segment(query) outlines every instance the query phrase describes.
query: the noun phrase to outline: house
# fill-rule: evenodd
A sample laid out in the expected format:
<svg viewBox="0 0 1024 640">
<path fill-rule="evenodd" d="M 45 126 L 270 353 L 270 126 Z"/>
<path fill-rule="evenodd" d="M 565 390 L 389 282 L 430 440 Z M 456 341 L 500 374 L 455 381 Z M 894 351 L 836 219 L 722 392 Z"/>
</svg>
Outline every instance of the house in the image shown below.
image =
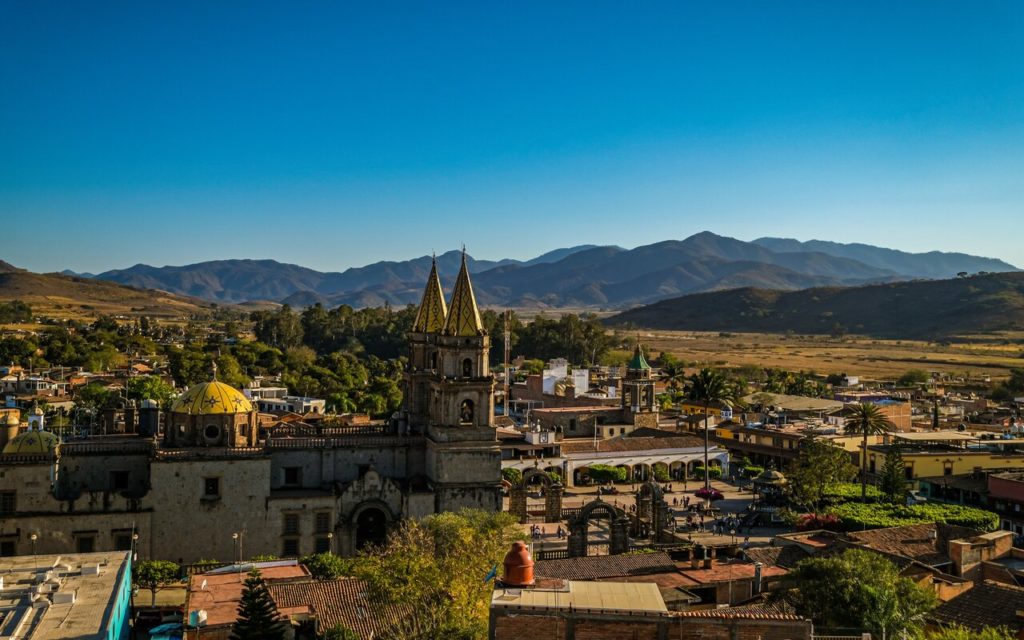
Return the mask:
<svg viewBox="0 0 1024 640">
<path fill-rule="evenodd" d="M 980 583 L 973 588 L 941 604 L 927 615 L 928 627 L 961 626 L 975 632 L 980 632 L 995 627 L 1006 626 L 1017 639 L 1024 639 L 1024 588 L 1014 585 L 1009 585 L 987 580 Z"/>
</svg>

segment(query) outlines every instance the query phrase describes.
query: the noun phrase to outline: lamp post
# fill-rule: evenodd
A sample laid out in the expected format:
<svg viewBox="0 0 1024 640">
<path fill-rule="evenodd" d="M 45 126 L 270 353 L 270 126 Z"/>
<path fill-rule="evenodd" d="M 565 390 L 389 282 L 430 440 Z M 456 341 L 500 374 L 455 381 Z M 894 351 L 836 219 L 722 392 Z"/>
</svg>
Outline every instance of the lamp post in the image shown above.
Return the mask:
<svg viewBox="0 0 1024 640">
<path fill-rule="evenodd" d="M 334 553 L 333 548 L 333 539 L 334 535 L 332 531 L 327 533 L 328 544 L 329 548 L 328 549 L 329 553 L 333 554 Z"/>
<path fill-rule="evenodd" d="M 29 537 L 31 544 L 32 551 L 32 555 L 35 556 L 36 554 L 36 544 L 38 537 L 37 533 L 32 532 Z"/>
<path fill-rule="evenodd" d="M 138 545 L 139 536 L 137 532 L 133 532 L 132 537 L 132 562 L 134 563 L 138 561 L 138 550 L 137 543 Z"/>
<path fill-rule="evenodd" d="M 234 555 L 237 562 L 237 571 L 241 573 L 242 540 L 241 537 L 241 532 L 233 532 L 232 535 L 234 550 Z"/>
</svg>

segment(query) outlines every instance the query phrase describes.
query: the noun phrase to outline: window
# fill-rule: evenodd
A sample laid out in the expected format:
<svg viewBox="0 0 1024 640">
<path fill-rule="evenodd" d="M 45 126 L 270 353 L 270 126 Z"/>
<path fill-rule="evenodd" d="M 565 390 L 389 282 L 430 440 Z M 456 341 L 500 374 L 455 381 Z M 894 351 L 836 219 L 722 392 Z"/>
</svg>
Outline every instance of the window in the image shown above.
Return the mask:
<svg viewBox="0 0 1024 640">
<path fill-rule="evenodd" d="M 299 556 L 299 538 L 285 538 L 282 542 L 282 557 L 286 558 Z"/>
<path fill-rule="evenodd" d="M 332 551 L 331 546 L 331 539 L 325 536 L 318 536 L 314 542 L 314 553 L 324 553 Z"/>
<path fill-rule="evenodd" d="M 569 431 L 576 431 L 577 425 L 577 420 L 576 418 L 572 418 L 570 419 L 569 420 Z"/>
<path fill-rule="evenodd" d="M 462 401 L 460 406 L 459 419 L 461 424 L 473 424 L 474 420 L 474 404 L 472 400 L 467 399 Z"/>
<path fill-rule="evenodd" d="M 208 477 L 204 479 L 204 498 L 220 498 L 220 478 L 216 477 Z"/>
<path fill-rule="evenodd" d="M 204 430 L 204 435 L 207 440 L 217 440 L 220 436 L 221 430 L 219 426 L 214 424 L 208 424 Z"/>
<path fill-rule="evenodd" d="M 12 491 L 6 491 L 4 492 L 0 492 L 0 515 L 10 515 L 16 513 L 16 492 Z"/>
<path fill-rule="evenodd" d="M 912 480 L 914 477 L 913 464 L 907 464 L 904 471 L 905 473 L 905 479 Z"/>
<path fill-rule="evenodd" d="M 112 536 L 115 550 L 120 551 L 130 551 L 132 548 L 132 531 L 129 529 L 112 531 Z"/>
<path fill-rule="evenodd" d="M 0 557 L 8 557 L 17 555 L 16 550 L 16 540 L 10 538 L 0 540 Z"/>
<path fill-rule="evenodd" d="M 319 534 L 328 533 L 331 528 L 331 516 L 330 512 L 317 512 L 315 515 L 315 532 Z"/>
<path fill-rule="evenodd" d="M 471 377 L 473 372 L 473 363 L 471 359 L 467 358 L 462 361 L 462 369 L 463 377 Z"/>
<path fill-rule="evenodd" d="M 92 534 L 81 534 L 76 536 L 76 553 L 93 553 L 95 550 L 95 536 Z"/>
<path fill-rule="evenodd" d="M 283 535 L 298 535 L 300 531 L 300 525 L 299 514 L 285 514 L 283 518 Z"/>
<path fill-rule="evenodd" d="M 289 486 L 301 486 L 301 467 L 286 467 L 283 469 L 284 473 L 284 485 Z"/>
<path fill-rule="evenodd" d="M 876 471 L 876 460 L 874 455 L 869 456 L 869 472 L 871 473 L 875 473 Z"/>
<path fill-rule="evenodd" d="M 110 471 L 110 491 L 122 491 L 129 488 L 130 475 L 129 471 L 120 470 Z"/>
<path fill-rule="evenodd" d="M 944 462 L 943 475 L 953 475 L 953 462 Z"/>
</svg>

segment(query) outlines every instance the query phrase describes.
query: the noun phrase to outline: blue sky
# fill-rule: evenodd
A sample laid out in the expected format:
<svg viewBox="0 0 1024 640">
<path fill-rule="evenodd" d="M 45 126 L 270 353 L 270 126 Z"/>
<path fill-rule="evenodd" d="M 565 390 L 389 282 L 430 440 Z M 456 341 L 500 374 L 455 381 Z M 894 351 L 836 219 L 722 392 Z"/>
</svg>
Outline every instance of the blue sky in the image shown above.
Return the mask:
<svg viewBox="0 0 1024 640">
<path fill-rule="evenodd" d="M 224 258 L 272 258 L 327 270 L 466 247 L 478 258 L 529 257 L 557 247 L 585 243 L 635 246 L 706 230 L 747 240 L 764 235 L 866 242 L 908 250 L 958 250 L 1024 262 L 1024 2 L 629 2 L 446 3 L 62 2 L 0 0 L 0 258 L 32 270 L 105 270 L 142 262 L 158 265 Z"/>
</svg>

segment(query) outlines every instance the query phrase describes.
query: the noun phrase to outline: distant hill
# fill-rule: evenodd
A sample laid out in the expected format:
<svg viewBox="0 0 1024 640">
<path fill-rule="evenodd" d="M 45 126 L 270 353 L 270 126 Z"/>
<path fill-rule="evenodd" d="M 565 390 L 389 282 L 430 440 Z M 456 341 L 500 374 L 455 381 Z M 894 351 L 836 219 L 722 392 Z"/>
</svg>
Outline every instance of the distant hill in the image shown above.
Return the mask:
<svg viewBox="0 0 1024 640">
<path fill-rule="evenodd" d="M 927 277 L 918 272 L 950 275 L 982 265 L 986 271 L 1010 271 L 1016 268 L 1001 261 L 957 254 L 910 254 L 860 245 L 814 244 L 764 238 L 752 243 L 704 231 L 682 240 L 668 240 L 627 250 L 617 246 L 580 245 L 551 251 L 526 261 L 508 259 L 495 261 L 467 259 L 480 305 L 506 307 L 620 309 L 687 294 L 742 287 L 790 290 L 824 286 L 850 286 Z M 302 307 L 318 303 L 331 307 L 343 304 L 359 307 L 384 305 L 401 306 L 418 302 L 432 261 L 428 255 L 409 260 L 380 262 L 339 272 L 323 272 L 270 260 L 221 260 L 182 266 L 155 267 L 143 265 L 102 273 L 95 277 L 141 288 L 153 288 L 223 303 L 266 300 Z M 450 290 L 462 259 L 461 252 L 450 251 L 436 257 L 443 286 Z M 852 255 L 864 255 L 870 262 L 838 253 L 845 246 Z M 951 266 L 957 267 L 953 274 L 946 273 Z"/>
<path fill-rule="evenodd" d="M 907 277 L 940 279 L 953 277 L 962 271 L 972 274 L 980 272 L 1001 272 L 1018 271 L 1016 267 L 1001 260 L 958 253 L 950 253 L 935 251 L 924 253 L 913 253 L 856 243 L 847 244 L 816 240 L 802 242 L 792 239 L 762 237 L 752 242 L 779 253 L 813 251 L 855 260 L 867 265 L 891 271 Z"/>
<path fill-rule="evenodd" d="M 915 339 L 935 339 L 983 332 L 1024 330 L 1024 272 L 1014 272 L 941 280 L 900 282 L 869 286 L 815 288 L 797 291 L 786 291 L 745 288 L 677 297 L 627 311 L 608 318 L 605 322 L 614 326 L 628 325 L 653 329 L 706 331 L 773 332 L 791 331 L 808 334 L 827 334 L 838 328 L 847 332 L 886 338 Z"/>
<path fill-rule="evenodd" d="M 143 290 L 114 283 L 54 273 L 48 274 L 38 274 L 15 268 L 6 263 L 0 263 L 0 301 L 20 300 L 30 305 L 35 312 L 56 317 L 94 317 L 100 315 L 144 315 L 160 317 L 178 317 L 208 311 L 212 305 L 208 302 L 176 295 L 161 291 Z"/>
</svg>

